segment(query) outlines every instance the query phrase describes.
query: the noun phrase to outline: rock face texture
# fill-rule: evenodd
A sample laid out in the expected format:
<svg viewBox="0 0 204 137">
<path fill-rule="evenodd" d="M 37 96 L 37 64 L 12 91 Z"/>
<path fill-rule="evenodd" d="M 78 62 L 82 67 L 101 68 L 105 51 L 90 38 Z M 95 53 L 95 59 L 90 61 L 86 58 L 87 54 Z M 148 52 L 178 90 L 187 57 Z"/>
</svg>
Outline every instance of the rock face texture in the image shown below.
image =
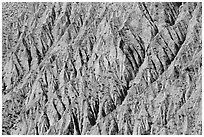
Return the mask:
<svg viewBox="0 0 204 137">
<path fill-rule="evenodd" d="M 2 83 L 2 134 L 41 135 L 91 135 L 95 134 L 104 135 L 150 135 L 189 134 L 197 135 L 202 134 L 202 75 L 201 71 L 202 65 L 202 37 L 201 33 L 202 23 L 202 3 L 145 3 L 138 3 L 2 3 L 3 25 L 3 51 L 2 56 L 3 60 Z"/>
</svg>

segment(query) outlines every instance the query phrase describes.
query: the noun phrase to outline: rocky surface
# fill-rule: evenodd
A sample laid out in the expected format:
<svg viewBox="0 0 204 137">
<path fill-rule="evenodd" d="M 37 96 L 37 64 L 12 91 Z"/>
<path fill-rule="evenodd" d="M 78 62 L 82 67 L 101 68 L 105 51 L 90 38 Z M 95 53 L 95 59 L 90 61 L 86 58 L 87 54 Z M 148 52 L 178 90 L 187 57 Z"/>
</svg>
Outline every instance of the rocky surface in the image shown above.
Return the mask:
<svg viewBox="0 0 204 137">
<path fill-rule="evenodd" d="M 3 21 L 3 41 L 2 104 L 2 134 L 55 135 L 83 135 L 87 134 L 118 135 L 135 135 L 188 134 L 198 135 L 202 133 L 202 75 L 201 71 L 202 65 L 202 37 L 201 33 L 202 23 L 202 3 L 145 3 L 138 3 L 3 3 L 2 7 Z"/>
</svg>

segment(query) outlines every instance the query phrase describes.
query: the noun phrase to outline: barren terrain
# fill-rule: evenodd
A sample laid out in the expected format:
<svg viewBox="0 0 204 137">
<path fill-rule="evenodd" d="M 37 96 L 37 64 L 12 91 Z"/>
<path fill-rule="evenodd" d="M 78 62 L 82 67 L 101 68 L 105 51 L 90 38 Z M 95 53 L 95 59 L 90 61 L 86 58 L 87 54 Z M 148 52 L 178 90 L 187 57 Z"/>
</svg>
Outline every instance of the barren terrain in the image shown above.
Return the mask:
<svg viewBox="0 0 204 137">
<path fill-rule="evenodd" d="M 79 2 L 65 3 L 7 3 L 2 4 L 3 23 L 2 40 L 2 68 L 2 132 L 6 135 L 74 135 L 162 135 L 176 134 L 195 135 L 202 135 L 202 75 L 201 71 L 202 65 L 202 3 L 175 3 L 171 2 L 165 3 L 83 3 Z"/>
</svg>

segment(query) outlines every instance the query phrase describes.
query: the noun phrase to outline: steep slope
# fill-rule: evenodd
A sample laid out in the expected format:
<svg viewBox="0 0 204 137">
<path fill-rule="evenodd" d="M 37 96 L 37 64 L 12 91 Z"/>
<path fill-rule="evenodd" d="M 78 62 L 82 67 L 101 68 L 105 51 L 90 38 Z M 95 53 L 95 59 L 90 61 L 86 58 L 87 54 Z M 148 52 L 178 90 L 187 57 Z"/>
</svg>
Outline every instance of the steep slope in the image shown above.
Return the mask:
<svg viewBox="0 0 204 137">
<path fill-rule="evenodd" d="M 101 134 L 105 135 L 142 134 L 202 134 L 202 82 L 202 38 L 201 34 L 202 22 L 202 3 L 140 3 L 28 3 L 3 3 L 3 15 L 7 16 L 6 7 L 12 5 L 25 5 L 24 12 L 17 12 L 18 18 L 10 21 L 6 16 L 2 23 L 10 30 L 3 30 L 4 35 L 3 44 L 2 100 L 3 104 L 2 109 L 3 114 L 2 133 L 6 134 L 65 135 Z"/>
</svg>

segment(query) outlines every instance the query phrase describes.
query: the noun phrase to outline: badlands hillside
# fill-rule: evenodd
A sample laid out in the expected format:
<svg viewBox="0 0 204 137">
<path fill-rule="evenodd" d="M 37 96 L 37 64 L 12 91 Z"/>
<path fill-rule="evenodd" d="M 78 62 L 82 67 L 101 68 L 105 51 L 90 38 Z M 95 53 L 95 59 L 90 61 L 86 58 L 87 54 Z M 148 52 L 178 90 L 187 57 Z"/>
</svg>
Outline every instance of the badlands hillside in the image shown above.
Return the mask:
<svg viewBox="0 0 204 137">
<path fill-rule="evenodd" d="M 178 3 L 146 3 L 142 2 L 132 3 L 83 3 L 79 2 L 63 3 L 15 3 L 3 2 L 2 7 L 2 40 L 2 134 L 7 135 L 74 135 L 148 135 L 173 134 L 198 135 L 202 134 L 202 34 L 202 3 L 192 3 L 188 2 Z"/>
</svg>

